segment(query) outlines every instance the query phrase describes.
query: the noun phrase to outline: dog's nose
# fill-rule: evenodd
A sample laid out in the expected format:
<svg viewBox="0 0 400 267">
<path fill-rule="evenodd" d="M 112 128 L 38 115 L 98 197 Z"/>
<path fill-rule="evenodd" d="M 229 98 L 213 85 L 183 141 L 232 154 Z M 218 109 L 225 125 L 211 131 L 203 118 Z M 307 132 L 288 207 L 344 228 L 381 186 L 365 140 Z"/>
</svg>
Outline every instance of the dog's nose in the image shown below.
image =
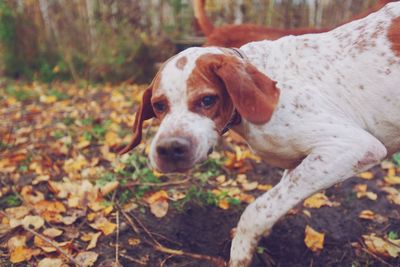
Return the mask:
<svg viewBox="0 0 400 267">
<path fill-rule="evenodd" d="M 190 148 L 190 141 L 185 138 L 179 137 L 170 137 L 166 138 L 163 138 L 158 144 L 156 148 L 157 153 L 159 157 L 170 160 L 179 160 L 186 159 L 188 156 Z"/>
</svg>

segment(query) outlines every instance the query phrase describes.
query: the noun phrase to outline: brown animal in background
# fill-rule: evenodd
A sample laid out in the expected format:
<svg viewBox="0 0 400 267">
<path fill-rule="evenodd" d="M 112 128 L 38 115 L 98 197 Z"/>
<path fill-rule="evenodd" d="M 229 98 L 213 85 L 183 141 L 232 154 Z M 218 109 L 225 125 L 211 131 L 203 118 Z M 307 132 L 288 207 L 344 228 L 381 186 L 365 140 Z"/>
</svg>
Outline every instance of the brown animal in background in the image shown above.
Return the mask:
<svg viewBox="0 0 400 267">
<path fill-rule="evenodd" d="M 288 35 L 299 35 L 311 33 L 320 33 L 328 31 L 336 27 L 324 28 L 309 28 L 283 29 L 271 28 L 259 25 L 252 24 L 226 25 L 216 28 L 214 26 L 205 13 L 205 0 L 194 0 L 194 10 L 195 16 L 200 27 L 207 39 L 204 46 L 234 47 L 238 48 L 247 43 L 256 41 L 267 40 L 275 40 Z M 389 0 L 378 0 L 378 3 L 366 11 L 353 17 L 344 23 L 343 24 L 354 20 L 363 18 L 378 10 L 388 3 L 391 2 L 396 2 Z"/>
</svg>

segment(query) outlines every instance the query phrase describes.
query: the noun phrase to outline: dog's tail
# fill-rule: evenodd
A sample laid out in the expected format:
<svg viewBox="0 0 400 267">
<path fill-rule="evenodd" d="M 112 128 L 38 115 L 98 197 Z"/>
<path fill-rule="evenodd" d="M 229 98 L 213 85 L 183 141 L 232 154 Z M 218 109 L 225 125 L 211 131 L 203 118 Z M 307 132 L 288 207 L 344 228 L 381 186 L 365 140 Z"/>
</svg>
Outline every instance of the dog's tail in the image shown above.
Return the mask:
<svg viewBox="0 0 400 267">
<path fill-rule="evenodd" d="M 359 14 L 353 16 L 347 21 L 342 24 L 344 24 L 348 22 L 350 22 L 354 20 L 361 19 L 369 15 L 374 12 L 378 11 L 379 10 L 387 4 L 391 2 L 395 2 L 399 0 L 378 0 L 374 5 L 365 11 Z"/>
<path fill-rule="evenodd" d="M 208 36 L 213 32 L 214 28 L 214 27 L 210 20 L 207 16 L 205 12 L 205 1 L 207 0 L 194 0 L 194 13 L 197 21 L 199 25 L 201 30 L 204 34 L 206 36 Z"/>
</svg>

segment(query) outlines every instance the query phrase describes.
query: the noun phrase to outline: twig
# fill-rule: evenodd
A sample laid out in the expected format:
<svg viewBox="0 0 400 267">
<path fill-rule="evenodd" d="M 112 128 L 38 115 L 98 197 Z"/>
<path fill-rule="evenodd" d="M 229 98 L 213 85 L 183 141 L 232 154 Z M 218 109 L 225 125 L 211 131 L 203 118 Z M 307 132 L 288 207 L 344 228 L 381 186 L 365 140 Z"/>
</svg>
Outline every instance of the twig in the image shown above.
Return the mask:
<svg viewBox="0 0 400 267">
<path fill-rule="evenodd" d="M 120 228 L 119 215 L 119 210 L 117 210 L 116 215 L 116 222 L 117 226 L 116 237 L 116 246 L 115 259 L 117 266 L 120 266 L 119 261 L 119 232 Z"/>
<path fill-rule="evenodd" d="M 157 241 L 151 233 L 136 217 L 132 215 L 135 220 L 146 234 L 153 242 L 154 243 L 148 242 L 150 246 L 152 246 L 154 250 L 164 253 L 172 255 L 189 257 L 195 259 L 202 260 L 206 260 L 212 263 L 213 265 L 218 266 L 226 266 L 226 264 L 224 260 L 220 258 L 199 254 L 187 252 L 180 250 L 171 249 L 164 246 Z M 121 209 L 121 212 L 129 224 L 138 235 L 139 231 L 128 214 Z"/>
<path fill-rule="evenodd" d="M 60 247 L 54 242 L 41 234 L 32 229 L 28 228 L 30 227 L 23 226 L 24 229 L 29 232 L 43 240 L 47 243 L 54 247 L 56 249 L 72 262 L 74 264 L 77 266 L 82 267 L 84 267 L 81 263 L 77 261 L 70 255 L 64 250 Z"/>
<path fill-rule="evenodd" d="M 137 259 L 134 258 L 123 253 L 121 253 L 121 257 L 125 258 L 140 265 L 145 266 L 147 265 L 147 262 Z"/>
<path fill-rule="evenodd" d="M 390 264 L 375 254 L 371 252 L 367 249 L 363 247 L 361 247 L 361 251 L 362 249 L 363 251 L 371 256 L 382 263 L 390 267 L 394 267 L 394 266 Z"/>
<path fill-rule="evenodd" d="M 121 187 L 131 187 L 137 185 L 154 186 L 161 186 L 159 187 L 174 185 L 178 185 L 183 184 L 187 182 L 191 179 L 190 175 L 189 177 L 183 180 L 173 181 L 158 183 L 144 183 L 140 181 L 136 181 L 128 183 Z"/>
<path fill-rule="evenodd" d="M 164 259 L 163 260 L 160 264 L 160 267 L 164 267 L 166 263 L 170 258 L 174 257 L 174 255 L 169 255 Z"/>
</svg>

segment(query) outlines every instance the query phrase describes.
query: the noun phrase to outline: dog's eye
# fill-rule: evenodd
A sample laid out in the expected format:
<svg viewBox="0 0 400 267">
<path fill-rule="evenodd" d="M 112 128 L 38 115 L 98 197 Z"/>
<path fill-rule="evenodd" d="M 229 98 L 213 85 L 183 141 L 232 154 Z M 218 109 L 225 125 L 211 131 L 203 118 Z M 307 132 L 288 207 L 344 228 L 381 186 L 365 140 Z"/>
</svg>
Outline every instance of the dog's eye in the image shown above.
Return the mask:
<svg viewBox="0 0 400 267">
<path fill-rule="evenodd" d="M 201 106 L 206 109 L 211 107 L 215 104 L 217 100 L 217 96 L 215 96 L 209 95 L 211 96 L 206 96 L 201 99 Z"/>
<path fill-rule="evenodd" d="M 160 113 L 165 112 L 167 107 L 166 108 L 166 104 L 162 101 L 157 102 L 153 103 L 153 107 L 155 111 Z"/>
</svg>

